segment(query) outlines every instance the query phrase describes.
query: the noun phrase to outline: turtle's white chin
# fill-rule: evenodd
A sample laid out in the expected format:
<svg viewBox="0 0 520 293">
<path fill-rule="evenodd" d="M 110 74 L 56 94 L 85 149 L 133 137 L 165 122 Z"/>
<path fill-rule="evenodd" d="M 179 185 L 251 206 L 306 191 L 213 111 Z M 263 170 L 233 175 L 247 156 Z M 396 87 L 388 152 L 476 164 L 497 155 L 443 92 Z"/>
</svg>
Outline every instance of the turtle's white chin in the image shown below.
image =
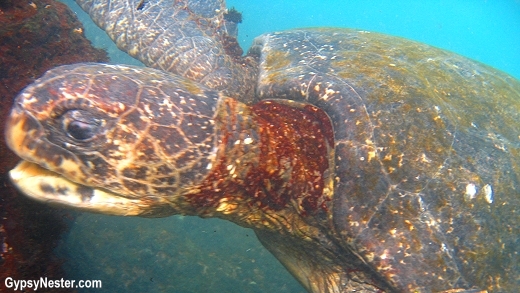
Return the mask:
<svg viewBox="0 0 520 293">
<path fill-rule="evenodd" d="M 137 216 L 143 214 L 147 209 L 146 205 L 139 199 L 131 199 L 120 196 L 107 190 L 83 185 L 76 183 L 65 178 L 61 175 L 46 169 L 37 164 L 23 160 L 14 169 L 9 172 L 11 180 L 20 191 L 33 199 L 50 204 L 64 206 L 90 212 L 114 215 L 131 216 Z"/>
</svg>

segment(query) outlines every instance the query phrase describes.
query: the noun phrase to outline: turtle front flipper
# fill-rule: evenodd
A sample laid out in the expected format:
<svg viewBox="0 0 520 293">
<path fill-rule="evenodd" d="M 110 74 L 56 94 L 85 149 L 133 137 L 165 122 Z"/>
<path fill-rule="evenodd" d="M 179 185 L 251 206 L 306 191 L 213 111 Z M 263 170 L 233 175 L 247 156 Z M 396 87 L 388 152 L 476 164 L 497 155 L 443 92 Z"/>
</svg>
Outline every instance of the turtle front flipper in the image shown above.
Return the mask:
<svg viewBox="0 0 520 293">
<path fill-rule="evenodd" d="M 229 28 L 231 24 L 225 18 L 226 9 L 224 1 L 220 0 L 200 1 L 201 0 L 133 1 L 77 0 L 78 4 L 89 14 L 96 24 L 106 32 L 119 48 L 144 63 L 146 66 L 174 73 L 200 83 L 210 88 L 224 91 L 226 95 L 245 101 L 252 100 L 257 65 L 253 58 L 241 58 L 242 51 L 236 40 L 235 30 Z"/>
<path fill-rule="evenodd" d="M 268 249 L 286 268 L 309 292 L 320 293 L 359 292 L 365 293 L 374 292 L 394 292 L 393 289 L 375 274 L 352 253 L 341 249 L 330 242 L 326 244 L 329 249 L 325 250 L 313 241 L 302 241 L 289 236 L 282 235 L 276 232 L 270 232 L 263 230 L 254 230 L 262 245 Z M 347 262 L 343 262 L 346 258 L 350 258 Z"/>
</svg>

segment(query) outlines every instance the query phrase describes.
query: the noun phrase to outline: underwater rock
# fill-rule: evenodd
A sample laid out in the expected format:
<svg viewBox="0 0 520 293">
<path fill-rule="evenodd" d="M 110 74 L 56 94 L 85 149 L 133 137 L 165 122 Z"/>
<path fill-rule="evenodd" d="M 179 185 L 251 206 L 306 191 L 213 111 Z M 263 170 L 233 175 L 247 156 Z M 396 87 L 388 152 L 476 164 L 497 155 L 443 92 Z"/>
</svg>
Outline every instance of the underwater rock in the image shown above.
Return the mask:
<svg viewBox="0 0 520 293">
<path fill-rule="evenodd" d="M 49 69 L 59 65 L 81 62 L 108 61 L 105 51 L 93 48 L 88 40 L 84 37 L 82 25 L 66 5 L 52 0 L 24 0 L 14 1 L 2 0 L 0 4 L 0 62 L 0 130 L 2 137 L 0 145 L 0 279 L 5 280 L 6 276 L 19 280 L 38 279 L 42 277 L 57 279 L 62 277 L 61 260 L 54 256 L 53 251 L 62 233 L 67 230 L 66 218 L 73 214 L 67 211 L 55 209 L 29 200 L 19 195 L 8 179 L 7 171 L 13 168 L 19 159 L 6 146 L 3 137 L 5 120 L 16 94 L 24 87 L 40 76 Z M 42 289 L 37 292 L 69 292 L 70 289 Z M 0 292 L 5 290 L 5 282 L 0 282 Z"/>
</svg>

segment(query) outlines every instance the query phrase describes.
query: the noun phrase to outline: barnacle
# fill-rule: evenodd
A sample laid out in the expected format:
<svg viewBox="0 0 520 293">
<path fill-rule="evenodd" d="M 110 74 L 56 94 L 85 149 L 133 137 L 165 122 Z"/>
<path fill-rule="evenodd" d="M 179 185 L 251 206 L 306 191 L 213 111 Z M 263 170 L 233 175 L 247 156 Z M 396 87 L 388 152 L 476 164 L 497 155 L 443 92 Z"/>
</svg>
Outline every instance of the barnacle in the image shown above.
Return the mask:
<svg viewBox="0 0 520 293">
<path fill-rule="evenodd" d="M 226 21 L 230 21 L 236 23 L 242 23 L 242 13 L 238 11 L 233 7 L 232 8 L 227 10 L 224 14 L 224 18 Z"/>
</svg>

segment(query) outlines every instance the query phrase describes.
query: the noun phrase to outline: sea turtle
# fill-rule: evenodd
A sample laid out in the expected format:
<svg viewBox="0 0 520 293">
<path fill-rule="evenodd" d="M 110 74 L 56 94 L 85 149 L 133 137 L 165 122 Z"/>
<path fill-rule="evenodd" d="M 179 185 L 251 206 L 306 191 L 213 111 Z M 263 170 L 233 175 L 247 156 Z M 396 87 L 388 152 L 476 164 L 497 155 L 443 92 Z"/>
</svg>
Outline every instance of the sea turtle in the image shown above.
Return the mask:
<svg viewBox="0 0 520 293">
<path fill-rule="evenodd" d="M 234 35 L 236 24 L 226 16 L 225 2 L 214 0 L 127 0 L 123 1 L 81 0 L 77 1 L 120 47 L 152 68 L 98 64 L 76 64 L 55 68 L 24 90 L 17 98 L 7 123 L 6 141 L 23 160 L 10 174 L 15 185 L 29 196 L 45 202 L 101 213 L 130 216 L 159 217 L 177 214 L 224 218 L 254 230 L 262 244 L 311 292 L 514 292 L 520 284 L 519 248 L 520 198 L 520 81 L 482 64 L 430 46 L 391 36 L 351 29 L 303 29 L 265 34 L 257 38 L 246 56 L 242 56 Z"/>
</svg>

